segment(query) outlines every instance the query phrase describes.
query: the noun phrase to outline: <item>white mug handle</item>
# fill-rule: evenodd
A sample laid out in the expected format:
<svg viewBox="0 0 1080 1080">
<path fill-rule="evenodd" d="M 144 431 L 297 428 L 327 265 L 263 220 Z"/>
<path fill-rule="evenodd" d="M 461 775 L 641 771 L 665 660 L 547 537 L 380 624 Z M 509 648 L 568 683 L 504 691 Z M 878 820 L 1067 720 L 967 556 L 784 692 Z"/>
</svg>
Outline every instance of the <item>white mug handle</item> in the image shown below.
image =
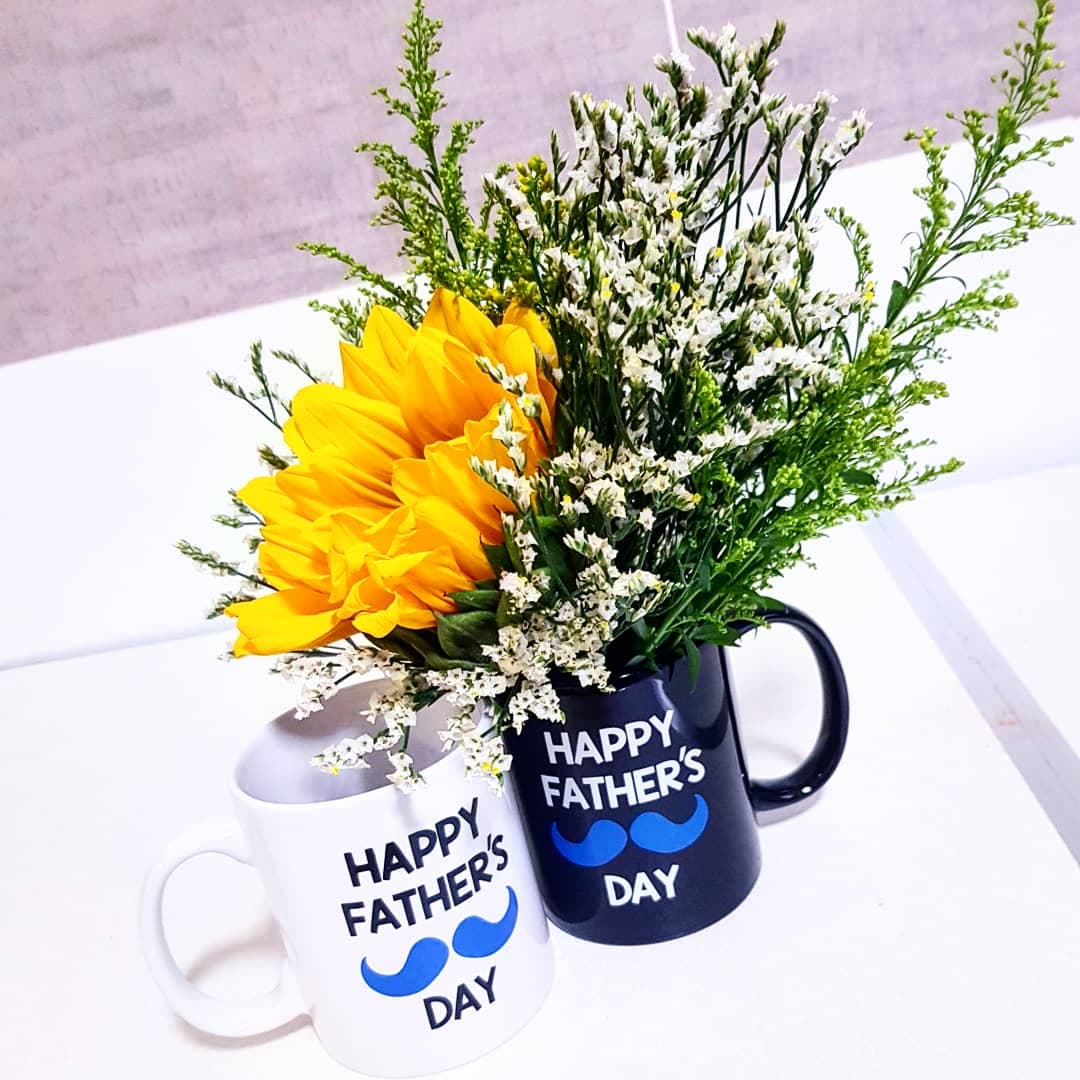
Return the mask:
<svg viewBox="0 0 1080 1080">
<path fill-rule="evenodd" d="M 283 965 L 280 983 L 267 994 L 250 1000 L 230 1001 L 215 998 L 200 991 L 184 976 L 171 953 L 164 930 L 162 904 L 165 887 L 172 873 L 189 858 L 206 853 L 220 853 L 249 866 L 251 861 L 247 843 L 239 826 L 234 823 L 217 823 L 194 827 L 173 841 L 146 876 L 141 899 L 140 930 L 145 954 L 153 977 L 170 1005 L 184 1020 L 203 1031 L 220 1036 L 249 1036 L 270 1031 L 309 1011 L 289 964 Z"/>
</svg>

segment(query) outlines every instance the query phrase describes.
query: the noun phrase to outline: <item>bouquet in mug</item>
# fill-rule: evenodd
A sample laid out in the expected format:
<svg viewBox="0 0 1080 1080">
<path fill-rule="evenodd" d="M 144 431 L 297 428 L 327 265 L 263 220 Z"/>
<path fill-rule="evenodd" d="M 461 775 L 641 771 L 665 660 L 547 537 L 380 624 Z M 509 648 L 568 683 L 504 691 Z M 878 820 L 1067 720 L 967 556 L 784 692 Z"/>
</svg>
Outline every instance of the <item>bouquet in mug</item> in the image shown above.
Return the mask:
<svg viewBox="0 0 1080 1080">
<path fill-rule="evenodd" d="M 471 210 L 461 166 L 478 122 L 440 123 L 439 25 L 417 0 L 405 32 L 400 91 L 376 91 L 412 131 L 407 151 L 386 143 L 362 144 L 380 170 L 378 224 L 399 227 L 407 273 L 390 278 L 326 243 L 301 246 L 342 263 L 360 294 L 320 308 L 340 330 L 341 381 L 323 381 L 293 353 L 272 354 L 308 384 L 288 400 L 270 382 L 260 345 L 252 348 L 250 386 L 216 376 L 215 383 L 259 411 L 284 441 L 258 450 L 268 471 L 231 494 L 234 509 L 215 520 L 246 534 L 254 566 L 182 543 L 184 553 L 238 584 L 214 609 L 236 620 L 235 655 L 276 655 L 275 669 L 298 682 L 300 714 L 314 710 L 349 678 L 377 668 L 391 684 L 370 702 L 371 733 L 328 748 L 313 763 L 328 771 L 366 766 L 373 751 L 387 752 L 394 781 L 407 788 L 420 782 L 407 749 L 418 709 L 443 697 L 452 706 L 443 741 L 463 748 L 468 770 L 499 785 L 510 763 L 500 734 L 533 718 L 560 720 L 559 680 L 606 690 L 614 674 L 649 672 L 685 656 L 693 672 L 701 645 L 731 643 L 736 625 L 760 617 L 771 581 L 803 557 L 804 545 L 836 525 L 893 507 L 960 462 L 928 463 L 907 427 L 909 411 L 946 395 L 945 385 L 928 374 L 953 330 L 990 329 L 1015 302 L 1000 271 L 965 284 L 956 268 L 968 255 L 1012 249 L 1035 230 L 1067 222 L 1009 183 L 1019 165 L 1048 161 L 1065 140 L 1025 133 L 1056 97 L 1050 0 L 1036 0 L 1034 19 L 1006 54 L 997 111 L 952 115 L 971 162 L 959 183 L 946 172 L 948 148 L 931 127 L 908 135 L 926 158 L 926 183 L 915 190 L 925 208 L 898 278 L 880 289 L 865 229 L 844 208 L 821 209 L 828 181 L 868 131 L 861 111 L 835 124 L 830 94 L 794 103 L 769 84 L 785 28 L 744 46 L 731 28 L 687 33 L 696 61 L 680 52 L 655 60 L 661 79 L 617 103 L 572 96 L 573 145 L 552 136 L 547 152 L 484 176 L 482 204 Z M 815 242 L 826 227 L 845 233 L 854 259 L 850 284 L 836 292 L 815 279 Z"/>
</svg>

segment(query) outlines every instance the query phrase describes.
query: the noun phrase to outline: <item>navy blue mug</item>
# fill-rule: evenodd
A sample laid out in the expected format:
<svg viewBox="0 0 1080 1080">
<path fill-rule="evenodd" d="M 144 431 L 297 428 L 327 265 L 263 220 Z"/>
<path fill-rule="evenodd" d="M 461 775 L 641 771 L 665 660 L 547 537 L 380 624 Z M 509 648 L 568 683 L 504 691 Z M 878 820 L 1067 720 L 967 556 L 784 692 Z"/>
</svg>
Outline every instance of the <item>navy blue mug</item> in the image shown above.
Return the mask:
<svg viewBox="0 0 1080 1080">
<path fill-rule="evenodd" d="M 797 609 L 785 608 L 762 614 L 765 621 L 790 625 L 803 633 L 815 656 L 823 688 L 823 712 L 818 740 L 806 761 L 786 778 L 758 782 L 748 776 L 739 737 L 727 661 L 721 648 L 702 647 L 696 680 L 686 658 L 657 674 L 615 681 L 615 692 L 571 688 L 560 692 L 566 724 L 528 721 L 521 734 L 507 733 L 506 741 L 513 758 L 511 774 L 549 919 L 569 934 L 592 941 L 621 945 L 660 942 L 695 932 L 724 917 L 749 895 L 761 867 L 755 813 L 795 804 L 821 787 L 835 770 L 845 746 L 849 708 L 844 674 L 834 648 L 820 627 Z"/>
</svg>

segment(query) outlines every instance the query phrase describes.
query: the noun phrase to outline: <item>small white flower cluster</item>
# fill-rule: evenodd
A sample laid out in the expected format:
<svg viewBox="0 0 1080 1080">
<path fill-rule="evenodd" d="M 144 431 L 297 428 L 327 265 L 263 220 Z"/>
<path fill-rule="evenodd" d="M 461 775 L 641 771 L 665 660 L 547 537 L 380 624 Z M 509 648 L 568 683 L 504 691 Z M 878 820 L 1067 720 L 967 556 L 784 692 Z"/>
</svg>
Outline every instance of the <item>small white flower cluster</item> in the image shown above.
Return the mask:
<svg viewBox="0 0 1080 1080">
<path fill-rule="evenodd" d="M 474 472 L 498 492 L 504 495 L 521 511 L 527 510 L 532 501 L 533 487 L 529 478 L 505 466 L 499 466 L 495 460 L 485 460 L 474 455 L 470 460 L 470 466 Z"/>
<path fill-rule="evenodd" d="M 671 83 L 669 95 L 646 89 L 648 108 L 594 101 L 587 95 L 571 96 L 576 155 L 558 184 L 544 186 L 533 205 L 510 175 L 488 181 L 531 248 L 541 275 L 556 284 L 552 314 L 597 355 L 584 361 L 618 366 L 628 429 L 637 430 L 647 402 L 664 400 L 673 376 L 686 371 L 711 371 L 720 386 L 740 393 L 728 403 L 728 425 L 744 432 L 791 409 L 795 399 L 839 378 L 843 356 L 832 347 L 837 326 L 868 303 L 862 294 L 811 290 L 808 282 L 817 238 L 805 208 L 830 171 L 859 144 L 869 127 L 864 113 L 857 112 L 827 137 L 834 97 L 823 90 L 808 104 L 789 104 L 784 96 L 763 89 L 775 46 L 766 38 L 743 47 L 731 25 L 716 33 L 695 29 L 688 38 L 718 65 L 721 85 L 717 90 L 692 81 L 694 68 L 682 53 L 656 61 Z M 759 123 L 769 137 L 761 166 L 749 176 L 740 175 L 736 150 L 747 131 Z M 591 221 L 595 224 L 572 243 L 551 243 L 552 230 L 543 228 L 539 215 L 554 222 Z M 803 160 L 798 189 L 781 191 L 783 149 L 792 148 Z M 765 189 L 757 213 L 747 212 L 748 188 L 758 174 Z M 613 515 L 625 509 L 612 485 L 595 490 Z M 498 487 L 522 506 L 507 477 L 500 477 Z M 762 213 L 767 200 L 774 214 Z"/>
<path fill-rule="evenodd" d="M 311 759 L 311 764 L 322 771 L 335 775 L 343 769 L 368 768 L 367 755 L 377 751 L 387 752 L 387 760 L 394 767 L 388 778 L 406 791 L 423 782 L 422 778 L 412 765 L 412 759 L 405 751 L 408 733 L 416 722 L 418 697 L 429 689 L 425 673 L 407 666 L 389 652 L 369 647 L 351 645 L 347 650 L 337 652 L 327 659 L 299 656 L 286 656 L 276 669 L 294 678 L 307 681 L 302 683 L 301 700 L 309 703 L 302 712 L 298 707 L 297 718 L 302 719 L 322 706 L 323 702 L 351 675 L 368 673 L 376 669 L 389 685 L 371 696 L 362 715 L 373 725 L 381 722 L 383 726 L 376 734 L 347 738 L 326 748 Z"/>
<path fill-rule="evenodd" d="M 466 775 L 485 780 L 494 791 L 501 794 L 503 782 L 512 762 L 512 757 L 506 750 L 501 737 L 497 734 L 483 734 L 473 718 L 476 712 L 483 710 L 483 706 L 476 704 L 475 695 L 480 688 L 476 688 L 462 699 L 462 708 L 468 711 L 455 713 L 444 730 L 440 734 L 444 750 L 448 751 L 460 747 L 464 754 Z M 478 700 L 491 697 L 487 693 Z"/>
<path fill-rule="evenodd" d="M 336 775 L 343 770 L 366 768 L 371 767 L 367 757 L 374 752 L 387 752 L 387 758 L 395 767 L 395 772 L 399 769 L 400 763 L 391 752 L 397 747 L 400 741 L 400 734 L 384 729 L 373 736 L 366 734 L 344 738 L 326 748 L 310 760 L 310 764 L 323 772 Z M 360 714 L 370 720 L 370 715 Z"/>
<path fill-rule="evenodd" d="M 295 684 L 297 689 L 296 718 L 302 720 L 323 708 L 326 701 L 335 695 L 345 681 L 354 676 L 365 675 L 378 668 L 381 663 L 392 662 L 390 655 L 374 649 L 352 648 L 325 656 L 298 653 L 281 655 L 272 665 L 271 672 L 283 676 L 287 682 Z"/>
<path fill-rule="evenodd" d="M 772 437 L 785 426 L 784 421 L 778 419 L 753 421 L 746 429 L 730 425 L 720 430 L 705 433 L 700 440 L 704 452 L 711 455 L 724 450 L 738 448 L 746 448 Z"/>
<path fill-rule="evenodd" d="M 335 775 L 344 769 L 367 768 L 371 766 L 366 757 L 375 750 L 375 739 L 367 734 L 354 737 L 347 737 L 326 748 L 312 759 L 312 764 L 321 770 Z"/>
<path fill-rule="evenodd" d="M 422 785 L 423 779 L 413 766 L 413 758 L 405 751 L 387 753 L 387 759 L 394 768 L 387 778 L 400 789 L 409 792 Z"/>
<path fill-rule="evenodd" d="M 497 425 L 492 433 L 492 437 L 506 448 L 512 463 L 520 475 L 526 467 L 526 456 L 520 445 L 526 438 L 526 433 L 514 427 L 513 409 L 509 402 L 504 400 L 499 404 Z"/>
<path fill-rule="evenodd" d="M 301 720 L 323 708 L 325 701 L 337 692 L 339 674 L 332 663 L 322 658 L 297 654 L 289 654 L 280 658 L 270 667 L 273 673 L 282 675 L 287 681 L 296 684 L 297 696 L 295 711 L 296 718 Z"/>
<path fill-rule="evenodd" d="M 525 393 L 528 376 L 525 372 L 515 375 L 511 375 L 503 364 L 492 360 L 481 354 L 476 354 L 475 358 L 477 366 L 495 382 L 508 392 L 519 397 Z"/>
<path fill-rule="evenodd" d="M 801 388 L 803 380 L 836 381 L 840 376 L 840 371 L 823 360 L 824 354 L 817 349 L 787 345 L 779 345 L 755 352 L 750 363 L 737 371 L 735 378 L 736 387 L 741 391 L 753 390 L 764 380 L 782 375 L 789 377 L 789 386 Z"/>
<path fill-rule="evenodd" d="M 679 451 L 671 458 L 662 457 L 649 447 L 637 449 L 621 446 L 615 450 L 604 446 L 587 431 L 578 429 L 574 434 L 572 448 L 552 459 L 547 475 L 540 482 L 563 492 L 558 501 L 560 518 L 571 524 L 592 511 L 616 524 L 634 516 L 642 528 L 650 530 L 657 514 L 672 509 L 682 511 L 691 510 L 701 499 L 684 482 L 708 460 L 708 455 Z"/>
<path fill-rule="evenodd" d="M 652 572 L 669 557 L 681 525 L 711 490 L 705 477 L 723 476 L 724 463 L 760 453 L 760 445 L 790 424 L 794 405 L 842 377 L 844 358 L 834 344 L 837 325 L 868 303 L 862 294 L 813 291 L 809 284 L 816 240 L 810 193 L 863 138 L 868 122 L 858 113 L 827 137 L 832 96 L 824 92 L 805 105 L 763 90 L 776 43 L 765 38 L 744 48 L 729 25 L 716 34 L 692 30 L 689 39 L 718 65 L 721 86 L 713 89 L 694 82 L 694 67 L 683 53 L 656 60 L 671 90 L 643 89 L 647 108 L 571 97 L 576 153 L 557 179 L 538 160 L 486 183 L 517 229 L 552 299 L 546 311 L 572 346 L 561 363 L 613 373 L 604 408 L 620 413 L 621 436 L 603 440 L 579 422 L 568 447 L 527 474 L 526 439 L 555 437 L 541 428 L 542 398 L 526 391 L 527 379 L 478 354 L 476 365 L 507 392 L 490 435 L 506 454 L 472 458 L 472 470 L 514 505 L 502 521 L 511 568 L 500 573 L 497 640 L 478 649 L 485 660 L 443 670 L 409 668 L 387 656 L 378 658 L 391 686 L 370 703 L 371 715 L 385 726 L 367 742 L 349 741 L 320 754 L 315 763 L 331 771 L 364 766 L 370 749 L 391 749 L 392 780 L 406 789 L 420 781 L 406 747 L 419 705 L 440 696 L 451 707 L 442 742 L 462 749 L 468 771 L 499 786 L 510 763 L 500 735 L 508 726 L 518 731 L 529 717 L 558 723 L 563 717 L 553 673 L 602 690 L 611 687 L 605 652 L 615 636 L 647 615 L 678 586 Z M 685 440 L 657 438 L 660 418 L 696 395 L 718 404 Z M 338 668 L 303 668 L 302 707 L 310 711 L 336 688 Z M 767 136 L 761 164 L 747 176 L 738 149 L 759 123 Z M 781 160 L 785 146 L 800 154 L 802 169 L 794 191 L 784 189 Z M 758 175 L 764 188 L 757 211 L 749 210 L 749 188 Z M 570 242 L 550 222 L 583 222 Z M 555 357 L 537 357 L 556 383 Z"/>
</svg>

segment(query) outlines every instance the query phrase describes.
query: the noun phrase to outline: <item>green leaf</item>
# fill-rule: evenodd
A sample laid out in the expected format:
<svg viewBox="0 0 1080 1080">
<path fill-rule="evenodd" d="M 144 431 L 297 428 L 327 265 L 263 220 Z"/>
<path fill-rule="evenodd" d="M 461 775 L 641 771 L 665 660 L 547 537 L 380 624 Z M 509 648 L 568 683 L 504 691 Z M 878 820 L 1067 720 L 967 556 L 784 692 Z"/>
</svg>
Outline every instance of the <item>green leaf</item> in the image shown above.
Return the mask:
<svg viewBox="0 0 1080 1080">
<path fill-rule="evenodd" d="M 699 648 L 689 636 L 684 635 L 682 640 L 688 662 L 688 671 L 691 689 L 695 689 L 700 668 L 701 657 Z"/>
<path fill-rule="evenodd" d="M 438 650 L 436 641 L 431 638 L 430 633 L 399 627 L 383 638 L 368 637 L 369 641 L 378 648 L 382 648 L 410 662 L 435 668 L 440 660 L 445 661 Z"/>
<path fill-rule="evenodd" d="M 539 516 L 536 520 L 539 530 L 537 537 L 539 544 L 539 562 L 549 570 L 553 579 L 557 582 L 564 592 L 568 594 L 573 590 L 575 576 L 568 559 L 566 550 L 561 541 L 563 527 L 557 518 L 548 516 Z"/>
<path fill-rule="evenodd" d="M 509 625 L 515 621 L 515 617 L 511 609 L 509 593 L 501 593 L 499 599 L 496 610 L 496 621 L 499 628 Z"/>
<path fill-rule="evenodd" d="M 399 627 L 383 638 L 368 637 L 368 641 L 376 647 L 385 649 L 409 663 L 432 670 L 442 671 L 465 667 L 465 668 L 478 667 L 479 663 L 463 659 L 451 659 L 444 655 L 431 631 L 418 631 Z"/>
<path fill-rule="evenodd" d="M 513 563 L 505 545 L 491 545 L 484 543 L 483 548 L 489 564 L 496 574 L 514 571 Z"/>
<path fill-rule="evenodd" d="M 905 285 L 897 280 L 893 280 L 886 315 L 886 325 L 891 324 L 898 315 L 910 298 L 908 290 Z"/>
<path fill-rule="evenodd" d="M 736 644 L 741 636 L 740 632 L 735 628 L 719 624 L 703 625 L 697 632 L 697 636 L 702 642 L 719 646 L 728 646 Z"/>
<path fill-rule="evenodd" d="M 479 582 L 476 589 L 454 592 L 447 594 L 457 607 L 459 612 L 474 611 L 494 611 L 498 608 L 501 594 L 497 588 L 481 588 Z"/>
<path fill-rule="evenodd" d="M 775 598 L 759 594 L 755 594 L 753 598 L 755 605 L 759 610 L 772 611 L 782 611 L 786 609 L 786 605 Z"/>
<path fill-rule="evenodd" d="M 487 611 L 472 611 L 449 615 L 436 613 L 438 642 L 445 655 L 452 659 L 483 660 L 482 645 L 493 644 L 498 640 L 498 626 L 495 613 Z"/>
<path fill-rule="evenodd" d="M 876 478 L 871 474 L 865 471 L 856 469 L 843 470 L 841 474 L 842 479 L 847 483 L 852 485 L 864 487 L 876 487 L 877 483 Z"/>
</svg>

